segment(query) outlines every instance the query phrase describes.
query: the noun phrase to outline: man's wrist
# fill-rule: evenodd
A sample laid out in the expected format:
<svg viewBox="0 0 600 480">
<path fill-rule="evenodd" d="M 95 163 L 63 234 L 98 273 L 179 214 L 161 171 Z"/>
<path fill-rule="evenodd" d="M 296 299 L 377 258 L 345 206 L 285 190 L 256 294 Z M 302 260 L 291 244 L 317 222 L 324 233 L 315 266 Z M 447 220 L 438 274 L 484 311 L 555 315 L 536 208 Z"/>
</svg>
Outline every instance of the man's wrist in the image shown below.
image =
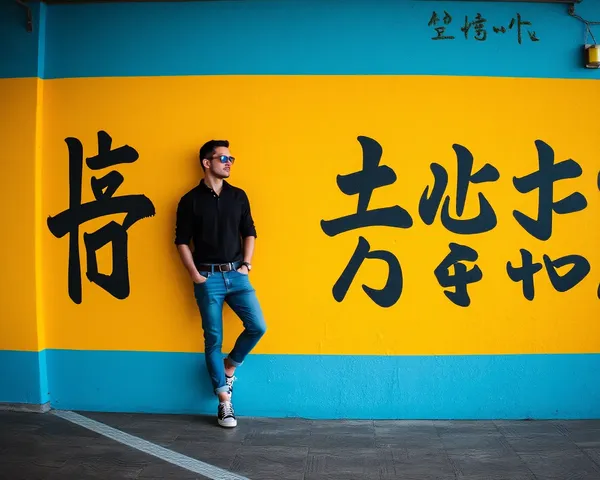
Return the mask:
<svg viewBox="0 0 600 480">
<path fill-rule="evenodd" d="M 243 261 L 241 265 L 246 267 L 247 270 L 250 271 L 252 267 L 250 262 L 244 261 Z"/>
</svg>

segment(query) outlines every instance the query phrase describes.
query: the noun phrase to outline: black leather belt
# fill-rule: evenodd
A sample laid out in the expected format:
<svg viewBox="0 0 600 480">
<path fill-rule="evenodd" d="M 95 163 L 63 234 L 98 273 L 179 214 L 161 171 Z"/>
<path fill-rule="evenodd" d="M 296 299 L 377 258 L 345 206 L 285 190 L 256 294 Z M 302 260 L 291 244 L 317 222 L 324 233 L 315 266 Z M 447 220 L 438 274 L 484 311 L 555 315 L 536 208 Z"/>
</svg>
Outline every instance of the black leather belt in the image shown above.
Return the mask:
<svg viewBox="0 0 600 480">
<path fill-rule="evenodd" d="M 238 261 L 239 262 L 232 262 L 221 264 L 201 264 L 197 265 L 198 272 L 202 272 L 202 271 L 214 273 L 215 272 L 226 272 L 236 270 L 240 267 L 242 262 Z"/>
</svg>

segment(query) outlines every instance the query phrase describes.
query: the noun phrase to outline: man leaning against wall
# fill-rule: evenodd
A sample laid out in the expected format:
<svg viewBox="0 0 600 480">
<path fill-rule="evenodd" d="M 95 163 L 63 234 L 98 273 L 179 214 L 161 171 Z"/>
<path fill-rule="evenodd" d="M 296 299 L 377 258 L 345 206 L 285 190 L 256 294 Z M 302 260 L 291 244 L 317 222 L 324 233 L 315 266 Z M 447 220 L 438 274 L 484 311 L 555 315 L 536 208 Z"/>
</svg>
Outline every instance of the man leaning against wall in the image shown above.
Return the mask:
<svg viewBox="0 0 600 480">
<path fill-rule="evenodd" d="M 204 336 L 206 364 L 213 390 L 219 401 L 217 416 L 218 424 L 224 427 L 235 427 L 237 423 L 232 403 L 234 373 L 264 334 L 266 326 L 257 296 L 249 278 L 256 235 L 256 231 L 248 198 L 245 191 L 228 183 L 225 179 L 229 178 L 235 159 L 231 154 L 228 140 L 210 140 L 201 147 L 199 157 L 205 177 L 180 199 L 177 209 L 175 235 L 175 241 L 181 258 L 194 284 L 194 293 L 201 317 Z M 222 352 L 223 326 L 222 316 L 225 301 L 242 321 L 245 328 L 237 339 L 231 352 L 224 358 Z M 193 243 L 193 253 L 189 245 Z"/>
</svg>

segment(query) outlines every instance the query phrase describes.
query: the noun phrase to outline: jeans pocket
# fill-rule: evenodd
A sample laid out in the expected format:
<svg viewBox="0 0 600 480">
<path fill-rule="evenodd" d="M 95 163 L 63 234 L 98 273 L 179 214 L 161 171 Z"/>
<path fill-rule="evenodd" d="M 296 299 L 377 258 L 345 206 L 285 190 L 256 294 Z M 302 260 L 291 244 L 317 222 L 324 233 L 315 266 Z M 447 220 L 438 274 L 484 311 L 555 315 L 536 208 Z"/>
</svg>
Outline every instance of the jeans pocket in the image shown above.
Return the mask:
<svg viewBox="0 0 600 480">
<path fill-rule="evenodd" d="M 211 272 L 199 272 L 201 276 L 205 278 L 206 280 L 201 283 L 199 283 L 193 282 L 194 286 L 197 287 L 201 286 L 207 283 L 212 274 Z"/>
</svg>

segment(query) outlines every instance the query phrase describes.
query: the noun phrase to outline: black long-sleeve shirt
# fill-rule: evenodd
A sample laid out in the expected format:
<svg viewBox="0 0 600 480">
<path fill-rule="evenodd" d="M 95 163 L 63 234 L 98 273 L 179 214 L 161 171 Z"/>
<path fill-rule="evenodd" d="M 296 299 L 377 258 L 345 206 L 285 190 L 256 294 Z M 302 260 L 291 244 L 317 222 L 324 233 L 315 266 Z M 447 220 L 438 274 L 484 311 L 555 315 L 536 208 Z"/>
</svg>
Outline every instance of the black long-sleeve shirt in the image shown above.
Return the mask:
<svg viewBox="0 0 600 480">
<path fill-rule="evenodd" d="M 205 264 L 219 264 L 243 260 L 243 246 L 242 239 L 249 236 L 257 236 L 248 198 L 245 191 L 224 181 L 220 195 L 218 195 L 202 181 L 198 185 L 187 193 L 180 199 L 177 209 L 175 233 L 175 244 L 189 244 L 193 240 L 193 257 L 196 265 Z"/>
</svg>

